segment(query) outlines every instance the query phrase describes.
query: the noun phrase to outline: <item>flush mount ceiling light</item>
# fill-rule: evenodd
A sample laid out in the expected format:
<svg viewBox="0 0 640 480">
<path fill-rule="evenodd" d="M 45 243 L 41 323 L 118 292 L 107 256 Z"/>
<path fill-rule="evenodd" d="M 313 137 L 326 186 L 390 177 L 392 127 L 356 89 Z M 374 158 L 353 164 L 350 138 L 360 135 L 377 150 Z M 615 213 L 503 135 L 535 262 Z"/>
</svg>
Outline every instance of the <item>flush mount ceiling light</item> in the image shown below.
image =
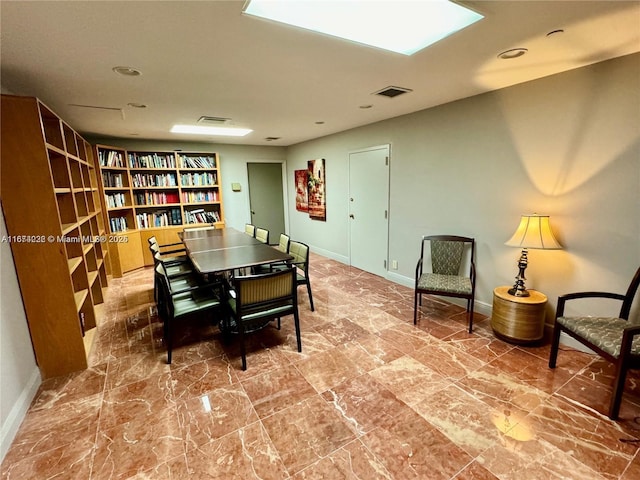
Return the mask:
<svg viewBox="0 0 640 480">
<path fill-rule="evenodd" d="M 458 4 L 445 0 L 413 0 L 371 1 L 366 2 L 349 0 L 323 1 L 306 1 L 300 2 L 265 0 L 250 0 L 242 12 L 247 14 L 291 25 L 406 55 L 410 55 L 480 20 L 483 16 Z"/>
<path fill-rule="evenodd" d="M 132 67 L 121 66 L 117 66 L 112 68 L 112 70 L 116 73 L 127 76 L 139 76 L 142 74 L 140 70 L 137 69 Z"/>
<path fill-rule="evenodd" d="M 528 49 L 524 48 L 513 48 L 515 49 L 510 49 L 502 52 L 498 54 L 498 58 L 503 59 L 512 59 L 520 57 L 524 55 L 528 52 Z"/>
<path fill-rule="evenodd" d="M 244 136 L 253 131 L 253 130 L 245 128 L 229 127 L 200 126 L 186 125 L 174 125 L 170 131 L 173 133 L 200 134 L 201 135 L 226 136 L 240 137 Z"/>
</svg>

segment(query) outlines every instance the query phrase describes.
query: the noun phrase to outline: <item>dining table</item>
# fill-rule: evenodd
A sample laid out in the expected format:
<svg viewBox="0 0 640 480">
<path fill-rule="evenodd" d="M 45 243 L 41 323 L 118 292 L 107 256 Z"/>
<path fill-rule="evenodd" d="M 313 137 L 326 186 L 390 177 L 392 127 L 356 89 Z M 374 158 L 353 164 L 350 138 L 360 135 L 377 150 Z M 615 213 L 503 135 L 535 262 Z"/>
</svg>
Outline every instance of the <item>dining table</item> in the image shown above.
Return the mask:
<svg viewBox="0 0 640 480">
<path fill-rule="evenodd" d="M 269 245 L 262 243 L 251 236 L 245 233 L 229 227 L 224 228 L 192 229 L 186 229 L 179 233 L 189 258 L 196 269 L 201 274 L 219 274 L 266 264 L 288 262 L 293 260 L 292 256 Z"/>
</svg>

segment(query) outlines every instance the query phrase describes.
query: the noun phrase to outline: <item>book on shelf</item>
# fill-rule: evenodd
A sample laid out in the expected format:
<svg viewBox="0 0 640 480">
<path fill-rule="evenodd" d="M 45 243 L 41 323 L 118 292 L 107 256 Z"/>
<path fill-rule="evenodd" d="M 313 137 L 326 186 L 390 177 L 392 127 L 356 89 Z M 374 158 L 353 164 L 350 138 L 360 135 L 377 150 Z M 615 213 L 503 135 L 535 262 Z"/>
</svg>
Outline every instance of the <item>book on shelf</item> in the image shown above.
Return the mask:
<svg viewBox="0 0 640 480">
<path fill-rule="evenodd" d="M 179 203 L 179 196 L 177 191 L 173 192 L 163 192 L 148 191 L 144 192 L 138 192 L 134 194 L 135 196 L 136 205 L 142 206 L 159 205 L 171 204 L 175 203 Z"/>
<path fill-rule="evenodd" d="M 217 177 L 216 173 L 212 172 L 191 172 L 187 173 L 181 173 L 181 186 L 212 186 L 217 185 Z"/>
<path fill-rule="evenodd" d="M 139 229 L 144 229 L 156 227 L 160 227 L 174 225 L 182 225 L 180 210 L 178 207 L 170 209 L 152 212 L 142 212 L 136 214 L 136 221 Z"/>
<path fill-rule="evenodd" d="M 125 167 L 124 158 L 123 153 L 111 150 L 98 150 L 99 163 L 101 167 Z"/>
<path fill-rule="evenodd" d="M 171 173 L 160 174 L 144 173 L 136 173 L 131 175 L 132 184 L 134 188 L 155 187 L 176 187 L 177 185 L 175 174 Z"/>
<path fill-rule="evenodd" d="M 185 217 L 186 223 L 190 224 L 195 223 L 213 223 L 221 221 L 219 212 L 215 211 L 216 210 L 206 211 L 203 209 L 196 209 L 192 210 L 185 210 Z"/>
<path fill-rule="evenodd" d="M 122 232 L 127 231 L 127 221 L 126 217 L 110 217 L 109 222 L 110 222 L 111 232 Z"/>
<path fill-rule="evenodd" d="M 176 167 L 174 154 L 170 153 L 155 153 L 143 154 L 132 152 L 128 154 L 129 168 L 174 168 Z"/>
<path fill-rule="evenodd" d="M 188 155 L 178 154 L 178 168 L 193 168 L 216 169 L 216 161 L 214 156 L 210 156 Z"/>
<path fill-rule="evenodd" d="M 183 191 L 181 198 L 184 203 L 201 203 L 214 202 L 218 201 L 218 194 L 216 190 L 207 190 L 205 191 Z"/>
<path fill-rule="evenodd" d="M 103 178 L 103 187 L 110 187 L 114 188 L 124 187 L 123 180 L 123 175 L 120 173 L 115 173 L 106 171 L 108 172 L 102 172 Z"/>
<path fill-rule="evenodd" d="M 124 193 L 115 193 L 106 195 L 107 203 L 108 208 L 116 208 L 128 206 L 126 204 L 126 198 Z"/>
</svg>

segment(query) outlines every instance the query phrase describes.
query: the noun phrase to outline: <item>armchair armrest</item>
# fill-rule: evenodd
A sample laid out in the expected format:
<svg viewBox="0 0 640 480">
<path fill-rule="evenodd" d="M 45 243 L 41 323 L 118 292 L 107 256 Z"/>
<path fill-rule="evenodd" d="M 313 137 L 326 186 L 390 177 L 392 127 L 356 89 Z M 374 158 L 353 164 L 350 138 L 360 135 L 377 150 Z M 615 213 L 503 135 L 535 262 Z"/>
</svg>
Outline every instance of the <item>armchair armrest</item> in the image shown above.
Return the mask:
<svg viewBox="0 0 640 480">
<path fill-rule="evenodd" d="M 620 355 L 623 356 L 628 355 L 631 350 L 632 344 L 635 336 L 640 334 L 640 325 L 633 325 L 624 329 L 623 334 L 621 345 Z"/>
<path fill-rule="evenodd" d="M 556 318 L 563 316 L 566 301 L 571 300 L 585 298 L 605 298 L 624 301 L 626 299 L 625 295 L 615 293 L 607 292 L 588 291 L 586 292 L 578 292 L 567 294 L 562 295 L 558 297 L 557 307 L 556 312 Z"/>
<path fill-rule="evenodd" d="M 415 279 L 416 287 L 418 282 L 418 281 L 422 273 L 423 258 L 420 258 L 418 261 L 416 266 Z"/>
</svg>

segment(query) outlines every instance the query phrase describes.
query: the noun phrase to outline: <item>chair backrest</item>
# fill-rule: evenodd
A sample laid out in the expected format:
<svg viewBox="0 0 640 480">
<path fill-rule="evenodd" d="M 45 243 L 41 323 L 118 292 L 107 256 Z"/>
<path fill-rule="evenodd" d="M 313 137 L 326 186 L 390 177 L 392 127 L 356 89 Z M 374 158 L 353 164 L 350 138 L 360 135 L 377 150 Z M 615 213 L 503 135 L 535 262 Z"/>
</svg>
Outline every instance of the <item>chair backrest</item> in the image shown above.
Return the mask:
<svg viewBox="0 0 640 480">
<path fill-rule="evenodd" d="M 461 275 L 461 269 L 465 255 L 465 248 L 469 251 L 470 272 L 473 272 L 475 259 L 475 242 L 474 238 L 451 235 L 433 235 L 429 236 L 423 236 L 422 240 L 421 255 L 424 259 L 425 245 L 428 241 L 430 245 L 431 263 L 432 272 L 437 274 L 448 275 Z"/>
<path fill-rule="evenodd" d="M 265 229 L 258 227 L 256 228 L 255 229 L 255 238 L 262 243 L 268 244 L 269 242 L 269 231 Z"/>
<path fill-rule="evenodd" d="M 256 228 L 254 225 L 250 224 L 245 224 L 245 233 L 255 238 Z"/>
<path fill-rule="evenodd" d="M 309 255 L 309 246 L 301 242 L 295 241 L 290 241 L 289 245 L 289 249 L 288 253 L 293 257 L 292 263 L 296 265 L 299 268 L 303 270 L 306 276 L 308 271 Z"/>
<path fill-rule="evenodd" d="M 157 243 L 154 243 L 149 245 L 149 248 L 153 256 L 154 255 L 160 255 L 160 251 L 159 246 Z"/>
<path fill-rule="evenodd" d="M 279 242 L 276 248 L 278 250 L 285 253 L 288 253 L 289 248 L 290 238 L 289 236 L 283 233 L 280 234 Z"/>
<path fill-rule="evenodd" d="M 621 309 L 620 313 L 619 318 L 623 318 L 628 320 L 632 303 L 640 285 L 640 266 L 636 272 L 629 286 L 625 295 Z"/>
<path fill-rule="evenodd" d="M 157 240 L 155 236 L 152 236 L 148 238 L 148 241 L 149 245 L 157 244 Z"/>
<path fill-rule="evenodd" d="M 292 267 L 287 269 L 263 275 L 251 276 L 240 276 L 233 279 L 233 286 L 236 293 L 236 302 L 238 314 L 242 316 L 264 312 L 283 306 L 289 306 L 293 307 L 297 305 L 297 293 L 295 268 Z"/>
</svg>

